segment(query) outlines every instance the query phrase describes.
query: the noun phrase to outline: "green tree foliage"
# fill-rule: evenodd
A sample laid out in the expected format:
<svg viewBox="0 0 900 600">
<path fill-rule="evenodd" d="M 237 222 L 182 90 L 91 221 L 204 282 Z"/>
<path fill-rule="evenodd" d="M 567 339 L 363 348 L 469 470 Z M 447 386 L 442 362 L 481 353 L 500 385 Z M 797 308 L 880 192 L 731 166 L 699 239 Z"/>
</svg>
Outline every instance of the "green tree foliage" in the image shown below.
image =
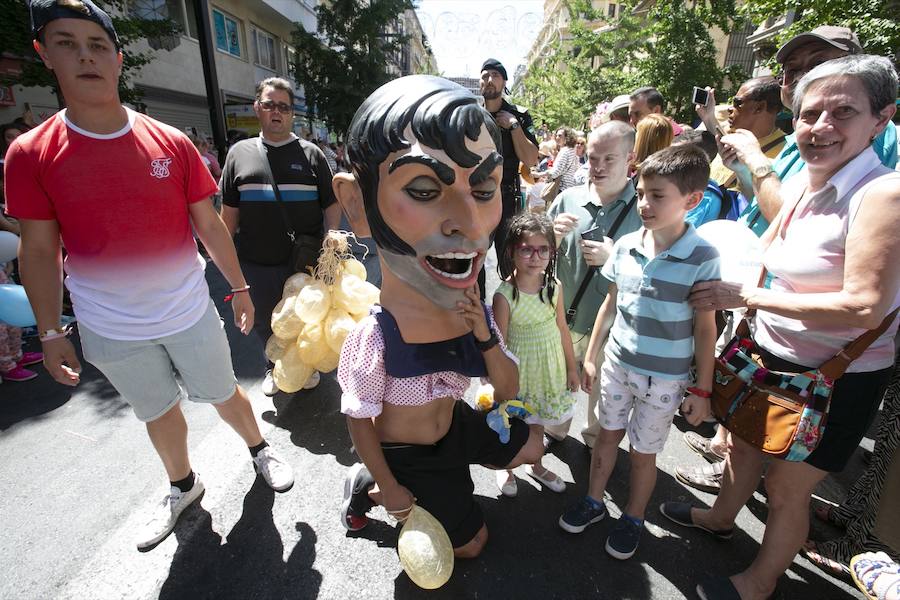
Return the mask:
<svg viewBox="0 0 900 600">
<path fill-rule="evenodd" d="M 718 26 L 726 31 L 732 30 L 732 24 L 721 19 L 711 6 L 699 2 L 692 5 L 675 0 L 663 0 L 655 3 L 650 9 L 643 31 L 646 41 L 643 46 L 637 69 L 641 76 L 642 85 L 654 85 L 668 101 L 667 113 L 682 121 L 691 122 L 696 117 L 691 100 L 693 87 L 708 85 L 720 89 L 725 73 L 716 64 L 716 50 L 709 31 L 712 26 Z M 728 10 L 723 6 L 718 6 L 715 10 Z"/>
<path fill-rule="evenodd" d="M 791 26 L 780 32 L 774 45 L 773 50 L 798 33 L 809 31 L 820 25 L 848 26 L 855 31 L 867 53 L 886 56 L 896 63 L 900 60 L 900 0 L 809 0 L 805 2 L 794 0 L 747 0 L 740 10 L 751 22 L 758 23 L 764 22 L 768 18 L 785 14 L 789 10 L 795 10 L 795 20 Z M 769 61 L 774 67 L 774 57 Z"/>
<path fill-rule="evenodd" d="M 407 37 L 389 32 L 399 15 L 413 6 L 411 0 L 373 0 L 367 3 L 356 0 L 335 0 L 327 4 L 321 3 L 316 9 L 318 20 L 317 33 L 307 32 L 300 26 L 293 35 L 298 57 L 292 67 L 296 81 L 303 86 L 307 103 L 341 138 L 345 134 L 354 113 L 369 94 L 392 77 L 387 68 L 399 51 Z"/>
<path fill-rule="evenodd" d="M 694 115 L 690 99 L 693 85 L 719 87 L 726 76 L 739 83 L 745 75 L 733 70 L 724 70 L 717 67 L 715 48 L 709 32 L 714 26 L 729 32 L 743 23 L 737 19 L 734 0 L 705 0 L 689 4 L 676 0 L 658 0 L 645 9 L 635 12 L 635 0 L 622 4 L 619 16 L 598 29 L 596 22 L 604 16 L 592 9 L 590 0 L 567 0 L 567 8 L 570 18 L 569 39 L 555 44 L 548 59 L 541 65 L 530 70 L 525 79 L 525 102 L 531 105 L 535 114 L 553 124 L 581 125 L 594 111 L 597 104 L 645 85 L 657 87 L 669 101 L 668 113 L 679 119 L 691 121 Z"/>
<path fill-rule="evenodd" d="M 3 85 L 21 85 L 27 87 L 48 86 L 61 96 L 51 71 L 45 68 L 33 48 L 29 14 L 26 3 L 21 0 L 0 0 L 0 13 L 4 16 L 0 21 L 0 53 L 23 58 L 21 75 L 14 78 L 0 79 Z M 95 4 L 112 14 L 116 31 L 123 46 L 123 67 L 119 85 L 122 101 L 135 101 L 140 97 L 128 84 L 139 70 L 153 59 L 154 51 L 138 52 L 133 49 L 133 44 L 141 39 L 170 37 L 179 33 L 178 25 L 169 19 L 148 19 L 138 18 L 125 12 L 125 0 L 115 0 L 103 1 L 95 0 Z"/>
</svg>

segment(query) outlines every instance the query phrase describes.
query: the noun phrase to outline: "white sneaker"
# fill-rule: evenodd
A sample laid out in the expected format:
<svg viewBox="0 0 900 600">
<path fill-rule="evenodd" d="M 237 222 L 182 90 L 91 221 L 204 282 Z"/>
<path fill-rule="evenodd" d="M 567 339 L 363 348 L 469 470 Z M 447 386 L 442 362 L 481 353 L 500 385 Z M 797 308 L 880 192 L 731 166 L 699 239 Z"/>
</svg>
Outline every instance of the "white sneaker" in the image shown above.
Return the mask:
<svg viewBox="0 0 900 600">
<path fill-rule="evenodd" d="M 279 391 L 279 389 L 276 384 L 273 377 L 272 370 L 267 370 L 265 377 L 261 385 L 261 390 L 263 394 L 269 397 L 275 396 Z"/>
<path fill-rule="evenodd" d="M 264 479 L 269 486 L 276 491 L 283 492 L 291 488 L 294 482 L 294 479 L 291 467 L 270 447 L 266 446 L 253 458 L 254 468 Z"/>
<path fill-rule="evenodd" d="M 153 508 L 150 517 L 138 535 L 137 548 L 143 550 L 153 547 L 164 539 L 172 532 L 181 513 L 190 505 L 201 497 L 205 489 L 196 473 L 193 487 L 185 493 L 176 487 L 171 487 L 170 493 L 164 497 L 162 501 Z"/>
<path fill-rule="evenodd" d="M 320 382 L 320 373 L 317 371 L 313 371 L 312 375 L 309 378 L 302 388 L 302 389 L 307 390 L 312 389 L 318 386 Z"/>
</svg>

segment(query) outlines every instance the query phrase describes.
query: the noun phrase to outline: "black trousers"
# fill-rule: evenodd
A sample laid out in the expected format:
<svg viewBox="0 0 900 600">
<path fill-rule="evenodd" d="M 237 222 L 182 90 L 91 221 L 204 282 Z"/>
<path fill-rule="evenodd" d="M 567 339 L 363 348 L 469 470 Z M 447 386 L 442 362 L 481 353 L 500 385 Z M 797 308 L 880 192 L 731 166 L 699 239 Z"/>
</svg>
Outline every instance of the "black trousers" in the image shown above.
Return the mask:
<svg viewBox="0 0 900 600">
<path fill-rule="evenodd" d="M 293 273 L 293 269 L 287 264 L 275 265 L 263 265 L 247 261 L 241 259 L 240 263 L 245 278 L 250 287 L 249 294 L 254 305 L 255 313 L 253 330 L 260 338 L 264 345 L 272 334 L 271 321 L 273 309 L 281 299 L 285 282 Z"/>
</svg>

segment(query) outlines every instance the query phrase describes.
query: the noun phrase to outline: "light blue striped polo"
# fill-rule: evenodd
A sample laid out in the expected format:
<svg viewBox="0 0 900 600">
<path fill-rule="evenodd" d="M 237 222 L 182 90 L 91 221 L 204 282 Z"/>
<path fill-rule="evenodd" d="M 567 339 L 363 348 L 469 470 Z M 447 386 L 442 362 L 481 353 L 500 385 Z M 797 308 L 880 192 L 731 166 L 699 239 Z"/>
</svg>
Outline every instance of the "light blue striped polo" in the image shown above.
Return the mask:
<svg viewBox="0 0 900 600">
<path fill-rule="evenodd" d="M 647 256 L 642 245 L 642 235 L 651 233 L 643 228 L 622 238 L 615 244 L 612 256 L 606 263 L 600 273 L 617 285 L 617 311 L 606 347 L 607 356 L 624 367 L 646 375 L 669 379 L 684 379 L 688 377 L 694 351 L 693 329 L 694 325 L 694 309 L 688 304 L 687 297 L 695 282 L 720 279 L 719 255 L 716 250 L 698 235 L 694 227 L 689 224 L 686 232 L 667 250 L 652 258 Z"/>
</svg>

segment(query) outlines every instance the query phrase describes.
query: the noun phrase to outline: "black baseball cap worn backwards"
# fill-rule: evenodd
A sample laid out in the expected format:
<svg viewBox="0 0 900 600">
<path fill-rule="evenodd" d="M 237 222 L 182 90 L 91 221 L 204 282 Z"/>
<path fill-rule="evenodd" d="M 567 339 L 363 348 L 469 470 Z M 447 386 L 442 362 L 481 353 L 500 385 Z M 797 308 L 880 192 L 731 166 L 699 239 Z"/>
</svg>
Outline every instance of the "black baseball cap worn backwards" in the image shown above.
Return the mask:
<svg viewBox="0 0 900 600">
<path fill-rule="evenodd" d="M 108 14 L 95 5 L 91 0 L 30 0 L 29 7 L 33 39 L 37 40 L 41 30 L 51 21 L 64 18 L 77 18 L 92 21 L 105 30 L 118 49 L 121 46 L 111 18 Z"/>
</svg>

